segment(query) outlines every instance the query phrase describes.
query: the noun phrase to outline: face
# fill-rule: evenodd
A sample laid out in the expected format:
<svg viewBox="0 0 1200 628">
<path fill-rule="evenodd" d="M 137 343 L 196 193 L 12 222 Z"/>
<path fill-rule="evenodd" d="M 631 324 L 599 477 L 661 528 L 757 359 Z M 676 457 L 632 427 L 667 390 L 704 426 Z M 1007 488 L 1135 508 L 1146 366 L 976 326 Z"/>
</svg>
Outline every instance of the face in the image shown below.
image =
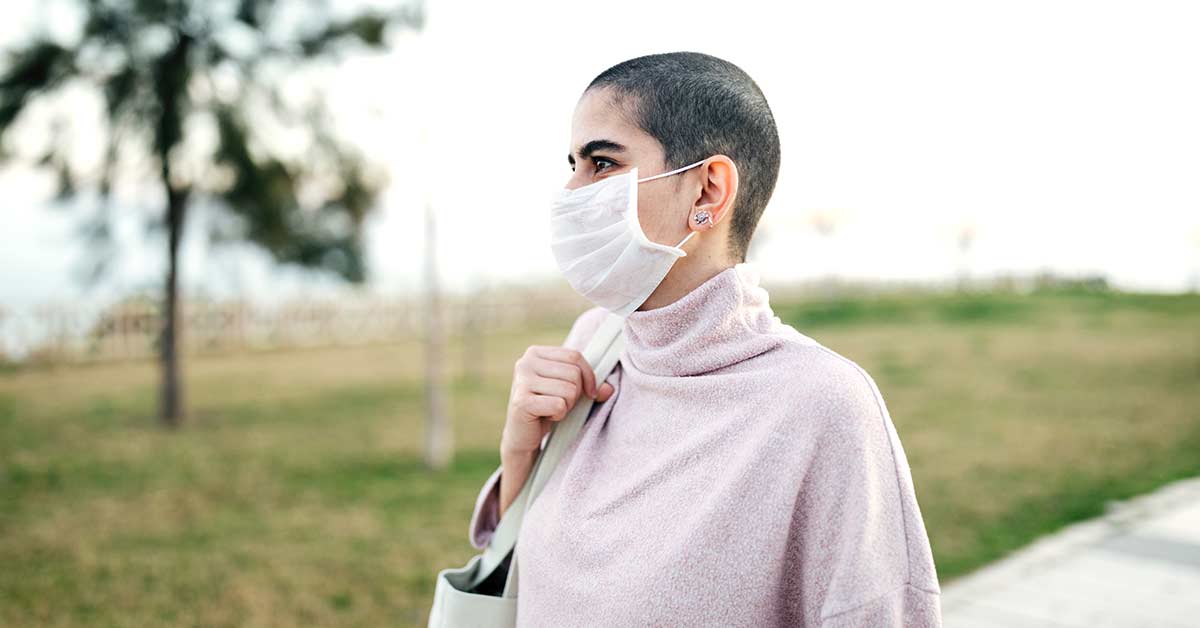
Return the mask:
<svg viewBox="0 0 1200 628">
<path fill-rule="evenodd" d="M 630 122 L 610 88 L 588 89 L 578 102 L 573 117 L 568 162 L 573 171 L 566 187 L 573 189 L 594 183 L 611 176 L 627 172 L 636 166 L 639 179 L 668 171 L 662 146 L 659 142 Z M 689 233 L 688 218 L 695 198 L 690 198 L 688 191 L 699 188 L 699 183 L 688 178 L 697 176 L 699 168 L 637 184 L 638 217 L 643 231 L 650 240 L 673 247 Z"/>
</svg>

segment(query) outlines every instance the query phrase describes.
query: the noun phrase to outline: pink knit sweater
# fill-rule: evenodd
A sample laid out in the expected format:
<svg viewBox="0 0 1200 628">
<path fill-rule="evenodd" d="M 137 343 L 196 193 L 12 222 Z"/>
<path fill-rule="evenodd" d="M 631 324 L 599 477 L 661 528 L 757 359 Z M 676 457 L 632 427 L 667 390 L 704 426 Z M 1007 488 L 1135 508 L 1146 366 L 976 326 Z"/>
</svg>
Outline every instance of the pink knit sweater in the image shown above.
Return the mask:
<svg viewBox="0 0 1200 628">
<path fill-rule="evenodd" d="M 755 267 L 744 262 L 719 273 L 671 305 L 630 314 L 625 326 L 626 347 L 609 381 L 617 390 L 608 401 L 594 406 L 588 421 L 527 512 L 517 543 L 519 587 L 517 621 L 520 626 L 715 626 L 940 627 L 940 586 L 905 453 L 876 383 L 860 366 L 780 321 L 772 311 Z M 485 548 L 496 525 L 501 468 L 496 469 L 480 490 L 468 532 L 474 548 Z M 577 318 L 564 344 L 581 351 L 605 314 L 595 307 Z"/>
</svg>

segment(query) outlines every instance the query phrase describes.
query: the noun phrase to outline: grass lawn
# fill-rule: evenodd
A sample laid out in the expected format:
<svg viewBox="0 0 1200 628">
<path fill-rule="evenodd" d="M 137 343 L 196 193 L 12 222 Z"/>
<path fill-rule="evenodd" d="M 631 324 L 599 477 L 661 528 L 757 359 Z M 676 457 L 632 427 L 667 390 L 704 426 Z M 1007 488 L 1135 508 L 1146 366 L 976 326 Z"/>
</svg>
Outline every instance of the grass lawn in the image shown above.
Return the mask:
<svg viewBox="0 0 1200 628">
<path fill-rule="evenodd" d="M 512 364 L 528 344 L 558 344 L 570 321 L 555 327 L 488 339 L 478 379 L 456 378 L 452 397 L 459 454 L 451 471 L 424 470 L 419 344 L 191 358 L 185 368 L 192 422 L 177 433 L 165 431 L 153 421 L 156 373 L 153 363 L 0 370 L 0 626 L 295 625 L 423 625 L 436 569 L 463 564 L 476 551 L 467 544 L 467 523 L 479 486 L 495 466 Z M 865 367 L 877 380 L 903 441 L 943 584 L 1069 522 L 1102 513 L 1105 501 L 1143 492 L 1176 478 L 1200 474 L 1200 296 L 1057 293 L 1030 295 L 900 296 L 773 304 L 787 322 Z M 452 345 L 451 365 L 462 371 L 461 351 Z"/>
</svg>

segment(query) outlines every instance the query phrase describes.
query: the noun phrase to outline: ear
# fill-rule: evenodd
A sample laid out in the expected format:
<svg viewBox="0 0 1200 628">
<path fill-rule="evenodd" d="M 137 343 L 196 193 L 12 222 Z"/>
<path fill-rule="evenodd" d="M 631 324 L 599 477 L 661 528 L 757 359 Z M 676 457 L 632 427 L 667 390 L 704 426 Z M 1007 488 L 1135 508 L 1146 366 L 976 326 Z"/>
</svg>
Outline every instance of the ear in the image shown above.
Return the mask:
<svg viewBox="0 0 1200 628">
<path fill-rule="evenodd" d="M 727 218 L 726 214 L 733 210 L 739 183 L 738 171 L 734 162 L 726 155 L 715 155 L 699 167 L 701 180 L 701 189 L 689 215 L 689 228 L 696 231 L 710 229 Z"/>
</svg>

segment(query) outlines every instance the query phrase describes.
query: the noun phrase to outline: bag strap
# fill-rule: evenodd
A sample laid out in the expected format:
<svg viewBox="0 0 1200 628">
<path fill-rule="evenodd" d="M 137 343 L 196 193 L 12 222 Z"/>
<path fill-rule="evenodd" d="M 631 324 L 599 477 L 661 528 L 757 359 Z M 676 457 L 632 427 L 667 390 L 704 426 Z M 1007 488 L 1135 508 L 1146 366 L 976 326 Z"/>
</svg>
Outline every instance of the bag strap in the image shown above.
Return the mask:
<svg viewBox="0 0 1200 628">
<path fill-rule="evenodd" d="M 469 586 L 474 587 L 491 575 L 512 551 L 503 597 L 516 597 L 517 589 L 515 545 L 525 513 L 529 505 L 541 490 L 569 446 L 579 433 L 595 401 L 582 393 L 575 405 L 563 420 L 552 424 L 547 440 L 521 490 L 498 523 L 488 544 L 481 556 L 480 565 Z M 625 318 L 610 313 L 601 323 L 582 353 L 589 364 L 593 367 L 597 389 L 612 371 L 618 361 L 624 345 L 623 331 Z"/>
</svg>

